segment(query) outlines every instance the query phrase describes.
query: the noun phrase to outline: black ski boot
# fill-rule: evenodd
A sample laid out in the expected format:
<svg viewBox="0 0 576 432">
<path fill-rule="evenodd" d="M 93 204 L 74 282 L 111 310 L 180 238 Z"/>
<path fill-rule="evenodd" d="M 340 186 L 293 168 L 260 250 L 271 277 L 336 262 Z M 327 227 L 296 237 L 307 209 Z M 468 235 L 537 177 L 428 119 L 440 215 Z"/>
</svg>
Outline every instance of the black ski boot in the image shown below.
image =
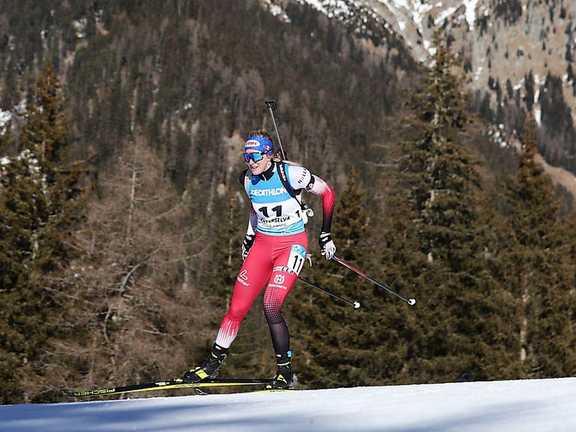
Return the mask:
<svg viewBox="0 0 576 432">
<path fill-rule="evenodd" d="M 277 372 L 271 383 L 267 388 L 274 389 L 288 389 L 292 388 L 293 384 L 293 375 L 291 363 L 292 361 L 292 352 L 288 351 L 287 353 L 283 354 L 276 354 L 277 368 Z"/>
<path fill-rule="evenodd" d="M 228 349 L 221 347 L 214 343 L 209 357 L 203 364 L 202 366 L 191 369 L 183 375 L 182 380 L 187 383 L 195 383 L 216 377 L 227 355 Z"/>
</svg>

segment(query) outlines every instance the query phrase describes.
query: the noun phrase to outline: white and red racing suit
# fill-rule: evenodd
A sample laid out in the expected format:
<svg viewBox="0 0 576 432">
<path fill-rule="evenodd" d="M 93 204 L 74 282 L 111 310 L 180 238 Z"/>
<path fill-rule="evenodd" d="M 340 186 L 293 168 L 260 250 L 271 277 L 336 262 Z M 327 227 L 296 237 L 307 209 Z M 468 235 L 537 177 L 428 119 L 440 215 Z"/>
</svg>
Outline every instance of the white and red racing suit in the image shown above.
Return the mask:
<svg viewBox="0 0 576 432">
<path fill-rule="evenodd" d="M 322 197 L 323 219 L 322 231 L 329 233 L 335 201 L 334 191 L 326 182 L 302 166 L 274 161 L 269 169 L 260 175 L 253 175 L 248 172 L 240 178 L 252 205 L 248 234 L 255 234 L 254 242 L 237 276 L 228 310 L 221 323 L 215 343 L 224 348 L 229 348 L 237 335 L 241 322 L 248 312 L 257 296 L 264 289 L 264 309 L 275 351 L 279 354 L 288 352 L 290 343 L 288 329 L 281 312 L 282 307 L 288 295 L 293 288 L 306 259 L 308 243 L 305 227 L 307 217 L 299 199 L 290 194 L 281 180 L 278 164 L 283 163 L 288 183 L 296 193 L 305 191 Z"/>
</svg>

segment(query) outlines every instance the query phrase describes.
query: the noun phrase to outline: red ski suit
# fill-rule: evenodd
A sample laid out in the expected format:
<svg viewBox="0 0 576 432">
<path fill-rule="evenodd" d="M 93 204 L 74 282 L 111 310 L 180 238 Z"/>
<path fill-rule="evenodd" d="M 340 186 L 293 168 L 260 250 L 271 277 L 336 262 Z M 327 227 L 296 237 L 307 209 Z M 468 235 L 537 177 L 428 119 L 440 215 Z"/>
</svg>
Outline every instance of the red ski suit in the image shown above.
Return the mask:
<svg viewBox="0 0 576 432">
<path fill-rule="evenodd" d="M 274 163 L 269 171 L 258 176 L 247 175 L 245 186 L 252 203 L 252 215 L 249 230 L 255 225 L 255 240 L 237 276 L 228 310 L 222 321 L 215 343 L 224 348 L 229 348 L 237 335 L 242 321 L 260 293 L 264 289 L 264 310 L 271 334 L 276 354 L 289 351 L 289 333 L 281 311 L 286 298 L 293 288 L 305 261 L 308 242 L 304 226 L 305 220 L 299 201 L 288 194 L 278 179 L 277 163 Z M 291 167 L 288 173 L 290 184 L 296 191 L 305 190 L 322 197 L 323 209 L 323 231 L 329 232 L 335 198 L 333 190 L 321 179 L 300 166 Z"/>
</svg>

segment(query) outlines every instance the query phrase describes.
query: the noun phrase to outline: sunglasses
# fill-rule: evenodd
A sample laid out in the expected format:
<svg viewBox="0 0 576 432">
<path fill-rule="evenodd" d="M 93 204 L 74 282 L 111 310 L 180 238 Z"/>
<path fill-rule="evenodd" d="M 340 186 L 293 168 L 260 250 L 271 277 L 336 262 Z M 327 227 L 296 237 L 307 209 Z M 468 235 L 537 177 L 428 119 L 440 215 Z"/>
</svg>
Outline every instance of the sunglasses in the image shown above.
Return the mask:
<svg viewBox="0 0 576 432">
<path fill-rule="evenodd" d="M 260 161 L 264 158 L 264 154 L 260 152 L 255 152 L 251 153 L 243 153 L 243 157 L 245 162 L 247 163 L 251 160 L 255 162 L 259 162 Z"/>
</svg>

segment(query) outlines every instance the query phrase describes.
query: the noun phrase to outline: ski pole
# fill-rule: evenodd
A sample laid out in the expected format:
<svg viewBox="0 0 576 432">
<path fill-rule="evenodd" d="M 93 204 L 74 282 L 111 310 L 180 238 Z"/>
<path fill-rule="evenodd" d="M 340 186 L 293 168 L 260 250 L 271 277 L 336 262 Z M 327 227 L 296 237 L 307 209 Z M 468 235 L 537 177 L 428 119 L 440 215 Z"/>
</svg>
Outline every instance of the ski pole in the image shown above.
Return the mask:
<svg viewBox="0 0 576 432">
<path fill-rule="evenodd" d="M 274 109 L 276 106 L 276 102 L 273 100 L 266 100 L 265 103 L 270 113 L 273 123 L 280 148 L 281 154 L 283 160 L 286 160 L 286 156 L 282 145 L 281 139 L 275 118 L 274 113 Z"/>
<path fill-rule="evenodd" d="M 321 287 L 301 277 L 298 279 L 307 285 L 319 290 L 330 296 L 347 304 L 351 305 L 355 309 L 359 309 L 361 306 L 359 302 L 350 299 L 346 297 L 337 295 L 332 292 L 329 290 Z"/>
<path fill-rule="evenodd" d="M 395 292 L 394 290 L 385 284 L 377 281 L 373 279 L 360 270 L 337 256 L 333 256 L 332 259 L 350 270 L 355 273 L 359 276 L 369 281 L 377 286 L 386 292 L 398 298 L 412 306 L 416 304 L 416 300 L 413 298 L 408 299 Z"/>
</svg>

